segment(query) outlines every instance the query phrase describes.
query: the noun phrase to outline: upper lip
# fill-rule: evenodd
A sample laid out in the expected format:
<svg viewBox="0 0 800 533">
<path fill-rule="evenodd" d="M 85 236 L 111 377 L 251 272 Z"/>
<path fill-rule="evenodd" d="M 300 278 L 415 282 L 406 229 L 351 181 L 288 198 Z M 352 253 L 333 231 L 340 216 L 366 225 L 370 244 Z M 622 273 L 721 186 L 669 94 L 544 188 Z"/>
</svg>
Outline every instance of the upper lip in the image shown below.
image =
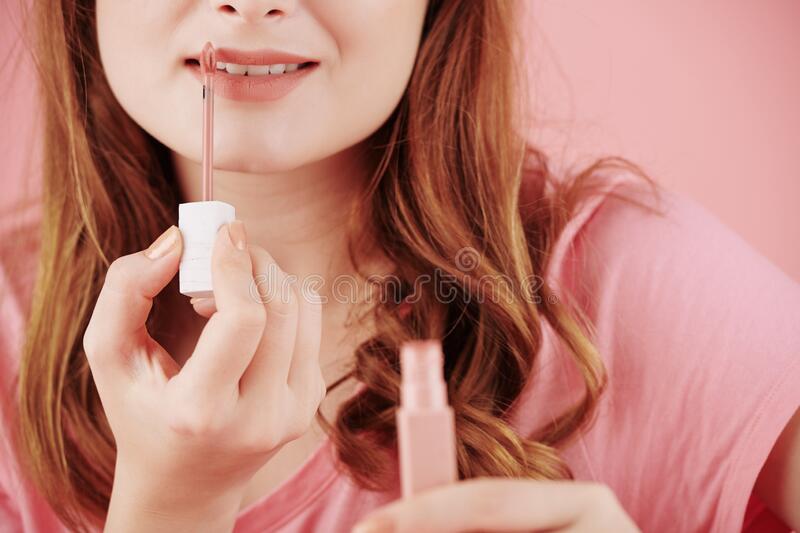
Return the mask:
<svg viewBox="0 0 800 533">
<path fill-rule="evenodd" d="M 300 64 L 310 62 L 318 62 L 318 60 L 275 49 L 267 48 L 252 50 L 242 50 L 231 48 L 220 47 L 215 49 L 215 58 L 217 62 L 231 63 L 243 65 L 263 65 L 286 64 Z M 199 61 L 200 57 L 199 54 L 191 57 Z"/>
</svg>

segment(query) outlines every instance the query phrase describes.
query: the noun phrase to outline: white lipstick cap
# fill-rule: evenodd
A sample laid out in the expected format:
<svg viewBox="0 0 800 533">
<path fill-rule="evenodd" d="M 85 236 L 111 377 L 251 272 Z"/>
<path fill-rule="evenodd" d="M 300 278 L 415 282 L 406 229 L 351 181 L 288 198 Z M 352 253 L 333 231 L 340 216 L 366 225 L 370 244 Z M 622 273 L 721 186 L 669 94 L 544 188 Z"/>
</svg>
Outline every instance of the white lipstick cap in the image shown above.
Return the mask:
<svg viewBox="0 0 800 533">
<path fill-rule="evenodd" d="M 235 220 L 235 208 L 224 201 L 210 201 L 192 202 L 179 204 L 179 229 L 182 235 L 183 243 L 183 253 L 180 261 L 179 274 L 180 293 L 190 297 L 208 297 L 213 296 L 213 291 L 211 271 L 211 258 L 214 242 L 219 228 L 226 224 Z"/>
</svg>

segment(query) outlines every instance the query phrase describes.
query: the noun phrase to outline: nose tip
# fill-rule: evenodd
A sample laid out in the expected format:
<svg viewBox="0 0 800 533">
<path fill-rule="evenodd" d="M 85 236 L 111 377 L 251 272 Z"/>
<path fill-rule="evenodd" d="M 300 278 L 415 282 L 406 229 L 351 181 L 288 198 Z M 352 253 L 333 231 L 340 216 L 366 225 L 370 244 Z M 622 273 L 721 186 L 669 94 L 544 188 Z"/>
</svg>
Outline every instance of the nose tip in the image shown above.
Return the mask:
<svg viewBox="0 0 800 533">
<path fill-rule="evenodd" d="M 240 18 L 247 22 L 256 22 L 265 18 L 276 19 L 286 16 L 290 10 L 291 1 L 269 0 L 271 1 L 257 0 L 230 0 L 227 2 L 220 2 L 217 8 L 217 11 L 227 16 Z"/>
</svg>

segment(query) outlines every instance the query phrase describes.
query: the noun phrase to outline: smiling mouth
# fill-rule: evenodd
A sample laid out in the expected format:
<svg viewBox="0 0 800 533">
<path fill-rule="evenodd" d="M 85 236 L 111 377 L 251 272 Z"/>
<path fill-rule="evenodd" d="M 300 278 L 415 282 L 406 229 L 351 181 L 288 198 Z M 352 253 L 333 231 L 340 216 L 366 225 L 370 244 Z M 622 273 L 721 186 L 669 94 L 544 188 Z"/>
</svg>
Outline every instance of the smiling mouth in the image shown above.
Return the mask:
<svg viewBox="0 0 800 533">
<path fill-rule="evenodd" d="M 318 63 L 313 61 L 291 64 L 273 64 L 269 65 L 243 64 L 229 63 L 218 61 L 216 67 L 216 73 L 219 75 L 235 77 L 266 77 L 275 78 L 291 74 L 294 72 L 309 69 L 318 65 Z M 200 69 L 200 64 L 198 60 L 193 58 L 187 58 L 184 63 L 188 67 Z"/>
<path fill-rule="evenodd" d="M 316 61 L 304 61 L 306 59 L 296 56 L 275 54 L 271 57 L 255 57 L 242 54 L 242 58 L 236 57 L 237 60 L 248 62 L 240 64 L 219 61 L 211 79 L 213 92 L 226 99 L 247 102 L 261 102 L 278 100 L 287 95 L 316 71 L 320 64 Z M 199 60 L 195 58 L 186 58 L 183 66 L 200 84 L 205 85 Z M 275 61 L 278 60 L 304 62 L 298 63 L 266 64 L 266 61 Z M 225 59 L 233 59 L 233 54 L 229 54 Z"/>
</svg>

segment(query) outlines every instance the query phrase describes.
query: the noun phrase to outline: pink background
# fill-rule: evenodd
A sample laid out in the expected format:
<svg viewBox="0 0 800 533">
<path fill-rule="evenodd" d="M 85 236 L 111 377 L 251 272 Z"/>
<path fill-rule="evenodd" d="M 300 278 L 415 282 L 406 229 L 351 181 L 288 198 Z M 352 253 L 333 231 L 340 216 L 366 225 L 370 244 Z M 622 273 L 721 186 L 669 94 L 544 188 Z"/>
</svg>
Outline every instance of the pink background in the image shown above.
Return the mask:
<svg viewBox="0 0 800 533">
<path fill-rule="evenodd" d="M 780 0 L 742 2 L 681 0 L 646 2 L 631 0 L 521 0 L 530 8 L 523 26 L 528 40 L 536 110 L 533 138 L 564 164 L 588 160 L 591 155 L 619 154 L 634 161 L 667 187 L 695 198 L 791 276 L 800 281 L 800 54 L 800 1 Z"/>
<path fill-rule="evenodd" d="M 522 0 L 529 10 L 522 23 L 528 44 L 534 111 L 531 138 L 549 151 L 557 168 L 573 167 L 600 155 L 621 155 L 631 159 L 666 186 L 697 199 L 791 276 L 800 281 L 800 55 L 800 3 L 795 0 L 772 0 L 768 2 L 736 2 L 679 0 L 647 4 L 636 0 Z M 0 178 L 5 192 L 0 195 L 0 213 L 18 202 L 20 186 L 35 188 L 35 130 L 37 116 L 32 85 L 32 71 L 17 40 L 20 24 L 16 0 L 0 3 L 0 75 L 4 81 L 0 93 Z"/>
</svg>

